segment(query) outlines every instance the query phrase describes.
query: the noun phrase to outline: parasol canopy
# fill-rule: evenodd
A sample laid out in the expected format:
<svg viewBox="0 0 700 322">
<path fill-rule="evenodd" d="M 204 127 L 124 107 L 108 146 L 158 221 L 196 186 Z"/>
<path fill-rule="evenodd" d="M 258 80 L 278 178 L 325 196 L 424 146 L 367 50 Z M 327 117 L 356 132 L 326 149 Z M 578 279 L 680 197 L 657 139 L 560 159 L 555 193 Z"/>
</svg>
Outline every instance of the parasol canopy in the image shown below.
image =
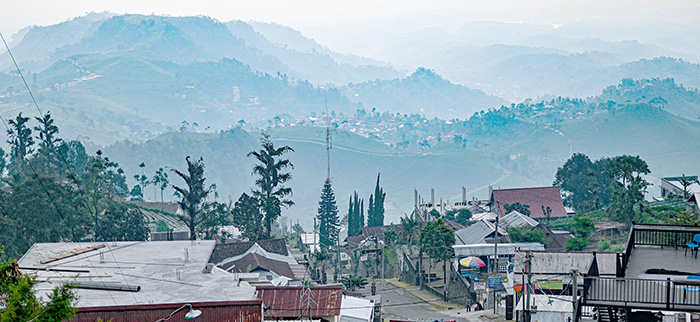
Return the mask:
<svg viewBox="0 0 700 322">
<path fill-rule="evenodd" d="M 461 266 L 471 268 L 482 267 L 486 265 L 482 260 L 476 257 L 470 256 L 459 261 L 459 262 Z"/>
</svg>

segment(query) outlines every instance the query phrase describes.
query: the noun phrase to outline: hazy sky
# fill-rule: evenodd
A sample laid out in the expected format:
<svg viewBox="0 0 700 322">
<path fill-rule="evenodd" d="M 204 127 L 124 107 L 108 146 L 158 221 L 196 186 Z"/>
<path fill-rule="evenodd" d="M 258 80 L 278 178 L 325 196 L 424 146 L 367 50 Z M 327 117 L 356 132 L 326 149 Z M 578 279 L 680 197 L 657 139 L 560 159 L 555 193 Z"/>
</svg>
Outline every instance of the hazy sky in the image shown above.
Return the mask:
<svg viewBox="0 0 700 322">
<path fill-rule="evenodd" d="M 10 0 L 5 2 L 0 11 L 0 31 L 7 38 L 25 26 L 54 24 L 92 11 L 101 12 L 180 15 L 207 15 L 222 21 L 237 19 L 274 22 L 292 27 L 320 40 L 333 40 L 333 33 L 345 29 L 350 30 L 360 25 L 370 25 L 400 27 L 409 31 L 426 27 L 456 28 L 468 21 L 481 20 L 493 20 L 513 22 L 530 22 L 552 24 L 561 24 L 573 21 L 603 19 L 666 19 L 670 21 L 696 18 L 700 13 L 698 1 L 692 0 L 661 1 L 657 0 L 601 0 L 579 1 L 553 0 L 491 0 L 481 1 L 459 0 L 436 1 L 414 0 L 392 0 L 388 1 L 366 0 L 341 1 L 293 0 L 221 1 L 199 0 Z"/>
</svg>

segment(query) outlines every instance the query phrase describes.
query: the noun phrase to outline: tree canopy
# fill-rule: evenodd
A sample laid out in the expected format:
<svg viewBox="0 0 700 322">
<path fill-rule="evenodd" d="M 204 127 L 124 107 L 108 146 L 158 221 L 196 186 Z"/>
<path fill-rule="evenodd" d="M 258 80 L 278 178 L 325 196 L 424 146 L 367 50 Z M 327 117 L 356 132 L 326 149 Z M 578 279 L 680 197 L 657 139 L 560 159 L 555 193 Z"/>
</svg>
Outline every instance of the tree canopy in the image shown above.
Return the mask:
<svg viewBox="0 0 700 322">
<path fill-rule="evenodd" d="M 420 246 L 426 254 L 427 254 L 432 258 L 439 260 L 448 260 L 453 254 L 453 250 L 452 245 L 454 245 L 456 241 L 454 233 L 450 227 L 440 218 L 435 221 L 428 222 L 423 228 L 420 233 Z"/>
<path fill-rule="evenodd" d="M 0 322 L 19 322 L 26 321 L 49 322 L 60 322 L 68 320 L 74 316 L 77 310 L 72 307 L 76 299 L 74 292 L 71 285 L 65 284 L 55 288 L 49 296 L 47 301 L 42 301 L 37 298 L 32 288 L 36 282 L 33 278 L 20 272 L 17 263 L 10 259 L 0 262 L 0 309 Z M 0 255 L 2 252 L 2 247 L 0 244 Z"/>
</svg>

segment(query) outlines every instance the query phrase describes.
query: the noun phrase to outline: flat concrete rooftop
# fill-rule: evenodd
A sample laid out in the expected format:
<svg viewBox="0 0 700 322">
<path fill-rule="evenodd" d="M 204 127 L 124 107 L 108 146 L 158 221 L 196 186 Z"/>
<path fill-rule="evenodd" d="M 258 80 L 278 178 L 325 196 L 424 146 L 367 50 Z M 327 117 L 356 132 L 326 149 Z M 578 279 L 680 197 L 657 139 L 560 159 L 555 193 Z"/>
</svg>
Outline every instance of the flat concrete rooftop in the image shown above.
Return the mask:
<svg viewBox="0 0 700 322">
<path fill-rule="evenodd" d="M 697 259 L 689 250 L 685 256 L 685 247 L 680 247 L 676 248 L 671 246 L 662 247 L 658 246 L 635 246 L 632 250 L 627 269 L 625 273 L 625 277 L 630 278 L 653 279 L 662 279 L 671 278 L 672 280 L 681 279 L 687 279 L 687 275 L 695 275 L 700 273 L 700 255 Z M 685 272 L 690 274 L 680 275 L 649 274 L 645 272 L 649 269 L 661 269 Z"/>
</svg>

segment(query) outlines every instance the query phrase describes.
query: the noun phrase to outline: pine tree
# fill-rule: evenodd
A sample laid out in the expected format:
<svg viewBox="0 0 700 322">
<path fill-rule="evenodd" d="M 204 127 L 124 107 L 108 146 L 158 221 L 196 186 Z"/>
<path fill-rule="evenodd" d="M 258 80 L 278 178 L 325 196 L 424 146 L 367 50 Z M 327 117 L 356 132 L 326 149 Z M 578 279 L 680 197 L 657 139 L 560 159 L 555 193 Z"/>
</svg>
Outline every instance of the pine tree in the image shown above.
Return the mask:
<svg viewBox="0 0 700 322">
<path fill-rule="evenodd" d="M 323 187 L 319 204 L 318 213 L 317 217 L 320 223 L 319 227 L 320 241 L 323 246 L 332 246 L 338 238 L 339 226 L 338 210 L 336 204 L 334 193 L 332 189 L 330 179 L 326 179 Z"/>
<path fill-rule="evenodd" d="M 379 185 L 380 178 L 380 174 L 378 174 L 375 190 L 374 194 L 370 196 L 368 209 L 367 227 L 384 226 L 384 207 L 385 193 Z"/>
</svg>

